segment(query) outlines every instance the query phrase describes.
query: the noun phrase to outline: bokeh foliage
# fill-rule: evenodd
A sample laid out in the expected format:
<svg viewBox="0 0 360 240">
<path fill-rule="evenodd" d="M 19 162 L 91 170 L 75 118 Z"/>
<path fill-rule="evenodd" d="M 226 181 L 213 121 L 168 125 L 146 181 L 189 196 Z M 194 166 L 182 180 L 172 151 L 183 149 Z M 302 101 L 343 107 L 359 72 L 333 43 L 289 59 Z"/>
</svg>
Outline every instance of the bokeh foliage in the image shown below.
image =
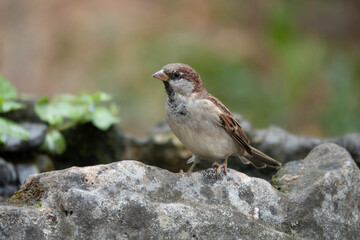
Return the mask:
<svg viewBox="0 0 360 240">
<path fill-rule="evenodd" d="M 110 93 L 121 107 L 122 127 L 131 132 L 142 136 L 156 123 L 164 118 L 165 95 L 161 83 L 151 78 L 152 74 L 164 65 L 171 62 L 184 62 L 194 67 L 201 75 L 208 90 L 226 104 L 232 112 L 240 112 L 258 128 L 274 124 L 299 134 L 325 136 L 341 135 L 350 132 L 360 132 L 360 44 L 360 6 L 358 1 L 288 1 L 284 0 L 262 1 L 215 0 L 155 1 L 127 0 L 121 1 L 109 0 L 95 6 L 92 2 L 68 2 L 62 6 L 45 0 L 36 0 L 42 3 L 42 8 L 29 3 L 25 4 L 10 1 L 0 7 L 0 14 L 5 21 L 0 21 L 0 36 L 7 36 L 4 41 L 5 50 L 0 63 L 0 71 L 23 92 L 34 93 L 39 96 L 70 92 L 102 90 Z"/>
<path fill-rule="evenodd" d="M 18 95 L 17 90 L 0 75 L 0 114 L 7 113 L 7 112 L 24 108 L 23 104 L 16 102 Z M 9 136 L 25 140 L 29 139 L 29 133 L 23 128 L 16 123 L 4 117 L 0 116 L 0 144 L 6 143 L 8 135 Z"/>
</svg>

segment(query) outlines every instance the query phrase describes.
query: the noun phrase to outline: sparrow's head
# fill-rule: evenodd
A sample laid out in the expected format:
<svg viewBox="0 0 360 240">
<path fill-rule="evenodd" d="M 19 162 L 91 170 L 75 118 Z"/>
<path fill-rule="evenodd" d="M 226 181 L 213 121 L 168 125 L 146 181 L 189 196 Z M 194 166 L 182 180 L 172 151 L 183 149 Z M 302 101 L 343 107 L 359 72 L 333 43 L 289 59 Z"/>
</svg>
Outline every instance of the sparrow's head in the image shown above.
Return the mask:
<svg viewBox="0 0 360 240">
<path fill-rule="evenodd" d="M 188 65 L 181 63 L 173 63 L 166 65 L 160 70 L 153 75 L 153 77 L 158 79 L 164 82 L 166 90 L 168 94 L 179 94 L 185 96 L 189 96 L 193 93 L 198 93 L 206 91 L 203 86 L 200 76 L 195 70 Z"/>
</svg>

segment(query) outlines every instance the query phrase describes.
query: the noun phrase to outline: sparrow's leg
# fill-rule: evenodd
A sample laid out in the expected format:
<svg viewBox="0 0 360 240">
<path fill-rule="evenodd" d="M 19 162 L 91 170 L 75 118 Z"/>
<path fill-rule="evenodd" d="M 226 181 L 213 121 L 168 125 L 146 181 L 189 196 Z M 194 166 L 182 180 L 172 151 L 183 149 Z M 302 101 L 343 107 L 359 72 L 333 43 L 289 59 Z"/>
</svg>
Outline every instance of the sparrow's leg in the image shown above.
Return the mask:
<svg viewBox="0 0 360 240">
<path fill-rule="evenodd" d="M 187 159 L 187 163 L 189 163 L 193 162 L 193 163 L 187 172 L 190 173 L 192 172 L 194 168 L 201 160 L 194 156 L 191 156 L 193 157 L 188 160 Z"/>
<path fill-rule="evenodd" d="M 212 167 L 217 166 L 216 175 L 217 180 L 218 178 L 222 168 L 224 168 L 225 174 L 226 176 L 227 174 L 227 166 L 228 156 L 226 156 L 222 164 L 220 164 L 216 162 L 215 162 L 211 165 L 214 166 Z"/>
</svg>

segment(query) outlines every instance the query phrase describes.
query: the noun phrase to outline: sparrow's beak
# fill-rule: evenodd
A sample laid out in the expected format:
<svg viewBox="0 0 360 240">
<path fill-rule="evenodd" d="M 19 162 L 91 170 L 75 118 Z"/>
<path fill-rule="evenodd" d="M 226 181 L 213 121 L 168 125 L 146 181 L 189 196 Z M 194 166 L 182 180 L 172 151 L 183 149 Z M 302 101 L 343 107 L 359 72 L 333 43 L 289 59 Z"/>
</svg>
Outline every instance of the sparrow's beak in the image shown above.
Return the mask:
<svg viewBox="0 0 360 240">
<path fill-rule="evenodd" d="M 169 79 L 168 75 L 166 75 L 162 69 L 161 70 L 155 73 L 155 75 L 154 73 L 152 77 L 156 78 L 162 81 L 168 81 Z"/>
</svg>

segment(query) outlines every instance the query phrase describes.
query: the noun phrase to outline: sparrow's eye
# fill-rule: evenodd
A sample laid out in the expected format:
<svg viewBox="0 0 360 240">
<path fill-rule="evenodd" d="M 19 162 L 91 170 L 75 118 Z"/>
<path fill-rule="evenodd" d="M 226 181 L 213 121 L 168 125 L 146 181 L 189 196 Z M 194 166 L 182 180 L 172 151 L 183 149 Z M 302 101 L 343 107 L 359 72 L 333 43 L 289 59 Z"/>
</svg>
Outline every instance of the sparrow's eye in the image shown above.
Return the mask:
<svg viewBox="0 0 360 240">
<path fill-rule="evenodd" d="M 180 73 L 179 72 L 175 72 L 174 75 L 175 78 L 179 78 L 180 77 Z"/>
</svg>

